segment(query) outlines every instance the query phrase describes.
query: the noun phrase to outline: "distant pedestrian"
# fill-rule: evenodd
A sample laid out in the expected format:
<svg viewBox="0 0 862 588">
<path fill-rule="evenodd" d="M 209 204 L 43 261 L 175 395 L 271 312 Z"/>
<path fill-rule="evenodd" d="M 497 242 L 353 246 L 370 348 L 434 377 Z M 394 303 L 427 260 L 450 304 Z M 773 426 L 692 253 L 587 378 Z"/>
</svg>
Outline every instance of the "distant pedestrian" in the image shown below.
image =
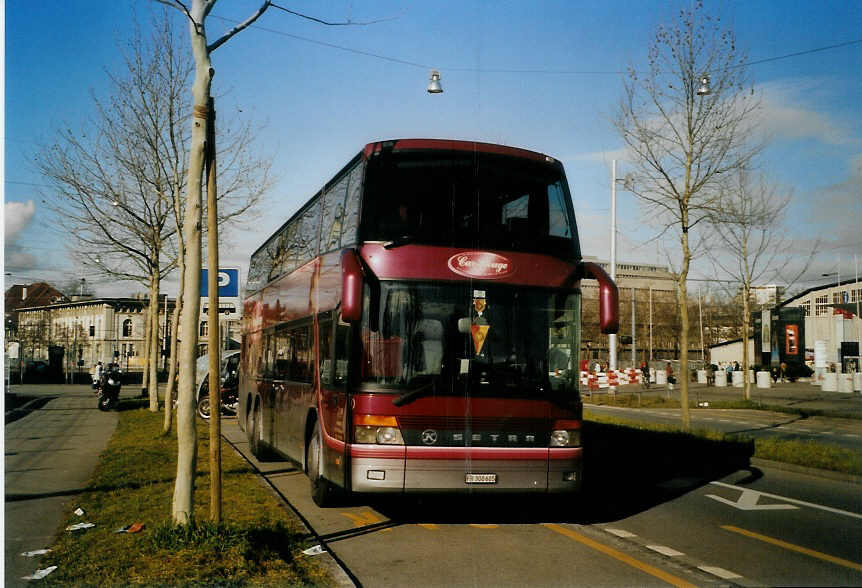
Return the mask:
<svg viewBox="0 0 862 588">
<path fill-rule="evenodd" d="M 781 362 L 779 368 L 779 376 L 782 383 L 784 383 L 788 376 L 788 372 L 787 374 L 788 369 L 786 362 Z"/>
<path fill-rule="evenodd" d="M 666 365 L 666 375 L 668 390 L 674 390 L 675 379 L 673 369 L 669 361 Z"/>
<path fill-rule="evenodd" d="M 650 382 L 650 370 L 647 362 L 642 362 L 641 367 L 641 372 L 642 376 L 641 383 L 642 387 L 649 390 Z"/>
<path fill-rule="evenodd" d="M 733 371 L 739 371 L 742 369 L 737 361 L 734 362 Z"/>
</svg>

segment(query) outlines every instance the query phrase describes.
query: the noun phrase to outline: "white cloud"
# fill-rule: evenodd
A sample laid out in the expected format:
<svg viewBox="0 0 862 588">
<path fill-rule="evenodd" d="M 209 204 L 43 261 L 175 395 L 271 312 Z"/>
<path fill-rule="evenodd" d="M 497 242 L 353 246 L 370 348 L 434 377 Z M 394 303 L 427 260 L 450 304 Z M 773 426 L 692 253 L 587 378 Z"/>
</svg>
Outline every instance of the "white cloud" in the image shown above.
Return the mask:
<svg viewBox="0 0 862 588">
<path fill-rule="evenodd" d="M 31 199 L 26 202 L 5 202 L 4 212 L 5 234 L 5 242 L 8 244 L 13 242 L 21 231 L 29 225 L 33 218 L 35 213 L 35 204 Z"/>
<path fill-rule="evenodd" d="M 807 105 L 813 102 L 828 102 L 831 84 L 828 80 L 798 79 L 772 82 L 757 86 L 762 98 L 761 109 L 758 122 L 761 129 L 771 138 L 792 140 L 807 139 L 814 139 L 829 145 L 842 145 L 857 141 L 847 130 L 846 125 L 823 113 L 821 108 L 815 110 Z"/>
<path fill-rule="evenodd" d="M 7 269 L 19 270 L 23 269 L 25 270 L 35 268 L 37 260 L 36 257 L 28 253 L 21 251 L 7 249 L 4 262 Z"/>
</svg>

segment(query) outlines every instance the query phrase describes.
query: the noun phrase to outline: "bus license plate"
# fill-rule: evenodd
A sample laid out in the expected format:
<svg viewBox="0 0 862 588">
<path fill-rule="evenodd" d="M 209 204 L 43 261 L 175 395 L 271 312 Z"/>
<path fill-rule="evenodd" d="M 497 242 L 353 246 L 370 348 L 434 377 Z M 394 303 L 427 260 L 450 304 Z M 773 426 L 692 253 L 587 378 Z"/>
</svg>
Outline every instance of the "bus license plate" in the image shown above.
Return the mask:
<svg viewBox="0 0 862 588">
<path fill-rule="evenodd" d="M 467 473 L 465 481 L 468 484 L 495 484 L 497 481 L 497 475 L 492 473 L 485 473 L 481 474 L 475 473 Z"/>
</svg>

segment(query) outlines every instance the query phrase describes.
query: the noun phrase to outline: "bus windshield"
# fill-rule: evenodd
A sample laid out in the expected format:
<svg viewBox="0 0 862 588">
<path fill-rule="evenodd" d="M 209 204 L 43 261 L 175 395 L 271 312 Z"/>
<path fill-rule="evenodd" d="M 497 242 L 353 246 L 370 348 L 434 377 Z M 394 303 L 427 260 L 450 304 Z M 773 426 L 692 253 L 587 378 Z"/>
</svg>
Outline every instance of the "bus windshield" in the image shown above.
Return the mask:
<svg viewBox="0 0 862 588">
<path fill-rule="evenodd" d="M 379 153 L 370 160 L 366 170 L 360 238 L 365 241 L 381 241 L 393 246 L 414 243 L 428 245 L 493 249 L 542 253 L 575 260 L 579 255 L 574 218 L 570 208 L 566 182 L 560 164 L 496 154 L 467 152 L 419 151 Z"/>
<path fill-rule="evenodd" d="M 456 395 L 558 399 L 568 402 L 577 400 L 578 373 L 575 364 L 579 340 L 578 326 L 580 294 L 500 285 L 429 284 L 381 282 L 378 289 L 366 288 L 361 335 L 361 376 L 363 389 L 388 389 L 403 395 L 418 391 L 425 395 Z"/>
</svg>

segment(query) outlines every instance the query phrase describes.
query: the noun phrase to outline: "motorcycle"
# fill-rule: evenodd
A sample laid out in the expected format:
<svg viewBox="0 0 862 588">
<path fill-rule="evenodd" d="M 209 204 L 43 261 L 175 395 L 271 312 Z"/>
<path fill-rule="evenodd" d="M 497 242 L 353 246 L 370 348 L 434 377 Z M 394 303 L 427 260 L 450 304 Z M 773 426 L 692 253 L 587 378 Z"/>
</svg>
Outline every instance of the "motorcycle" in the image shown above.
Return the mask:
<svg viewBox="0 0 862 588">
<path fill-rule="evenodd" d="M 117 367 L 109 366 L 102 376 L 98 383 L 97 391 L 98 397 L 98 408 L 103 411 L 111 410 L 117 404 L 121 386 L 121 373 Z"/>
<path fill-rule="evenodd" d="M 221 414 L 231 416 L 236 414 L 238 407 L 238 379 L 234 376 L 225 379 L 220 386 L 220 394 Z M 211 410 L 210 398 L 208 393 L 202 394 L 197 402 L 197 413 L 202 419 L 207 420 L 210 418 Z M 208 389 L 202 386 L 204 390 Z"/>
</svg>

